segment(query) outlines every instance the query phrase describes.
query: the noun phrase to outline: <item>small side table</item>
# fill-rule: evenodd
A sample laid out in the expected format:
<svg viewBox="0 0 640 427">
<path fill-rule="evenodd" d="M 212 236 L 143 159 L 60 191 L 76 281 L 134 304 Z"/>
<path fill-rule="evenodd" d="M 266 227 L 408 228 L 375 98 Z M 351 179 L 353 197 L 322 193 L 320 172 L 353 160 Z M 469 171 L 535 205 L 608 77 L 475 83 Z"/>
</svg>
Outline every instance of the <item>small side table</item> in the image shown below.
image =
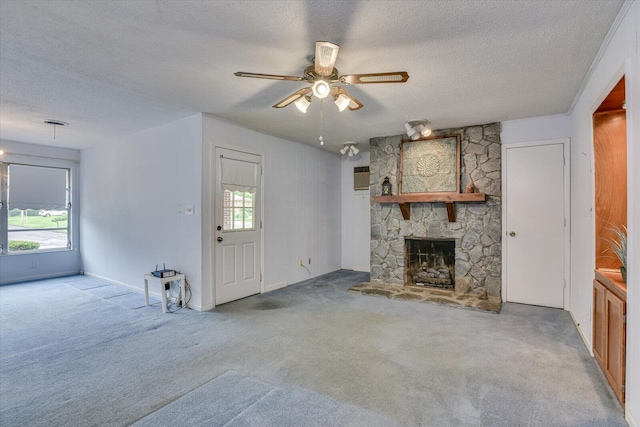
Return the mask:
<svg viewBox="0 0 640 427">
<path fill-rule="evenodd" d="M 148 307 L 149 303 L 148 281 L 156 282 L 160 284 L 162 301 L 162 309 L 163 313 L 166 313 L 167 305 L 167 296 L 165 286 L 165 284 L 170 282 L 177 281 L 179 284 L 181 291 L 181 295 L 182 307 L 186 307 L 185 293 L 186 283 L 184 274 L 177 274 L 173 276 L 169 277 L 161 278 L 154 276 L 151 274 L 144 274 L 145 296 L 145 303 Z"/>
</svg>

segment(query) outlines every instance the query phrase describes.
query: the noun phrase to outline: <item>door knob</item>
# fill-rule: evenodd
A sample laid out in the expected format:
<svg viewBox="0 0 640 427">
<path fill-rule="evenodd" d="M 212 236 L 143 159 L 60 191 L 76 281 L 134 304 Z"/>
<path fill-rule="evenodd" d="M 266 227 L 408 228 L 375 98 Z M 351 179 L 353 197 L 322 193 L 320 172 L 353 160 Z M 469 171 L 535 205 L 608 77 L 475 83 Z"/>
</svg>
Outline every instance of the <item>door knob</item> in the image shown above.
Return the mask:
<svg viewBox="0 0 640 427">
<path fill-rule="evenodd" d="M 224 241 L 223 240 L 223 238 L 221 237 L 217 237 L 217 241 L 220 242 Z"/>
<path fill-rule="evenodd" d="M 514 237 L 515 237 L 516 233 L 513 231 L 512 230 L 509 234 L 509 236 Z"/>
</svg>

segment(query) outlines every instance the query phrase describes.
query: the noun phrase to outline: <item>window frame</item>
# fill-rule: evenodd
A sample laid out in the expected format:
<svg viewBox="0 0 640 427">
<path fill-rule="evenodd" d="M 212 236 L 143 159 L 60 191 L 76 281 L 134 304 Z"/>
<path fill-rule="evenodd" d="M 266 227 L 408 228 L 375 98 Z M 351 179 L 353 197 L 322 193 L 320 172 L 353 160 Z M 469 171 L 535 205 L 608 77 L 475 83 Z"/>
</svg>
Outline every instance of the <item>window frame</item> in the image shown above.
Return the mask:
<svg viewBox="0 0 640 427">
<path fill-rule="evenodd" d="M 39 156 L 5 153 L 0 160 L 0 256 L 16 256 L 54 252 L 67 252 L 76 250 L 78 244 L 76 236 L 79 224 L 75 217 L 76 208 L 73 202 L 77 193 L 76 186 L 76 167 L 77 161 Z M 67 243 L 66 247 L 51 248 L 19 251 L 9 251 L 9 217 L 8 194 L 9 168 L 11 164 L 16 165 L 48 168 L 67 169 L 67 204 L 66 208 L 67 214 L 67 227 L 43 228 L 31 229 L 28 231 L 54 231 L 60 229 L 66 229 Z"/>
</svg>

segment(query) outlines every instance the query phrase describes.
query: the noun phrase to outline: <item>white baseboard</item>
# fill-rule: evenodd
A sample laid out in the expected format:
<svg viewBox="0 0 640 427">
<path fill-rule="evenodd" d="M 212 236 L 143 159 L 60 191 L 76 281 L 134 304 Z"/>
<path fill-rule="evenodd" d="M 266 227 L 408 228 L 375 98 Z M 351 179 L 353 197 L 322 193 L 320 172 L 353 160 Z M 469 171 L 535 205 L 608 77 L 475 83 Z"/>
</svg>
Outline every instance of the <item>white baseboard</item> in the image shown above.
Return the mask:
<svg viewBox="0 0 640 427">
<path fill-rule="evenodd" d="M 137 287 L 123 282 L 117 281 L 95 274 L 89 272 L 85 272 L 84 275 L 91 277 L 107 282 L 111 284 L 119 286 L 124 287 L 136 293 L 143 294 L 144 296 L 144 287 Z M 215 304 L 197 305 L 188 302 L 187 308 L 192 309 L 199 312 L 203 311 L 207 311 L 215 308 Z M 159 291 L 155 291 L 151 289 L 151 286 L 149 286 L 149 294 L 161 299 L 162 297 Z"/>
<path fill-rule="evenodd" d="M 107 282 L 111 284 L 119 286 L 124 287 L 136 293 L 144 294 L 144 287 L 138 287 L 122 282 L 114 280 L 109 278 L 85 271 L 84 275 L 100 280 Z M 160 292 L 156 292 L 150 289 L 149 294 L 161 298 Z"/>
<path fill-rule="evenodd" d="M 627 405 L 625 416 L 626 414 L 625 419 L 629 425 L 631 427 L 640 427 L 640 425 L 636 420 L 632 414 L 631 411 Z"/>
<path fill-rule="evenodd" d="M 363 272 L 370 272 L 370 266 L 356 266 L 352 268 L 354 271 Z"/>
<path fill-rule="evenodd" d="M 283 282 L 267 285 L 264 286 L 264 291 L 262 292 L 269 292 L 278 289 L 283 288 L 287 286 L 287 281 Z"/>
<path fill-rule="evenodd" d="M 213 309 L 215 308 L 215 304 L 196 305 L 192 304 L 188 304 L 187 307 L 191 309 L 199 312 L 212 310 Z"/>
<path fill-rule="evenodd" d="M 592 344 L 591 346 L 591 341 L 585 336 L 583 331 L 579 325 L 579 323 L 575 317 L 573 311 L 571 310 L 567 310 L 569 313 L 580 336 L 587 350 L 592 357 L 594 356 L 593 353 Z"/>
<path fill-rule="evenodd" d="M 77 275 L 80 273 L 79 270 L 74 270 L 76 271 L 61 272 L 29 276 L 25 277 L 21 277 L 18 279 L 11 279 L 3 281 L 0 281 L 0 285 L 4 285 L 6 284 L 27 282 L 30 281 L 48 279 L 62 277 Z"/>
</svg>

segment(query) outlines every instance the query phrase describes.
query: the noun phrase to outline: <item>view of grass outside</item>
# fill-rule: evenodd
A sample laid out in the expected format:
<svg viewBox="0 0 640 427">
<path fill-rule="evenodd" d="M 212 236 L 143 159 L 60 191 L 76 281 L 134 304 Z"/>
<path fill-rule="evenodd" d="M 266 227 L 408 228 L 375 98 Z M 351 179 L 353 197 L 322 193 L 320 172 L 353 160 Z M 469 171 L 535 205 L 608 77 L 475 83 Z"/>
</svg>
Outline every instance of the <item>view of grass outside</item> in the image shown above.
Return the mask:
<svg viewBox="0 0 640 427">
<path fill-rule="evenodd" d="M 26 211 L 21 211 L 17 209 L 12 209 L 9 213 L 9 225 L 13 225 L 18 227 L 31 228 L 62 228 L 66 229 L 59 231 L 66 233 L 67 223 L 67 215 L 51 216 L 39 216 L 37 211 L 28 210 Z M 15 211 L 19 211 L 16 216 Z M 20 212 L 24 212 L 21 216 Z M 33 212 L 30 215 L 29 212 Z"/>
<path fill-rule="evenodd" d="M 13 209 L 9 211 L 8 226 L 9 252 L 49 249 L 55 249 L 66 248 L 68 244 L 67 234 L 68 232 L 68 226 L 67 215 L 45 216 L 39 215 L 38 211 L 29 209 L 25 210 Z"/>
</svg>

